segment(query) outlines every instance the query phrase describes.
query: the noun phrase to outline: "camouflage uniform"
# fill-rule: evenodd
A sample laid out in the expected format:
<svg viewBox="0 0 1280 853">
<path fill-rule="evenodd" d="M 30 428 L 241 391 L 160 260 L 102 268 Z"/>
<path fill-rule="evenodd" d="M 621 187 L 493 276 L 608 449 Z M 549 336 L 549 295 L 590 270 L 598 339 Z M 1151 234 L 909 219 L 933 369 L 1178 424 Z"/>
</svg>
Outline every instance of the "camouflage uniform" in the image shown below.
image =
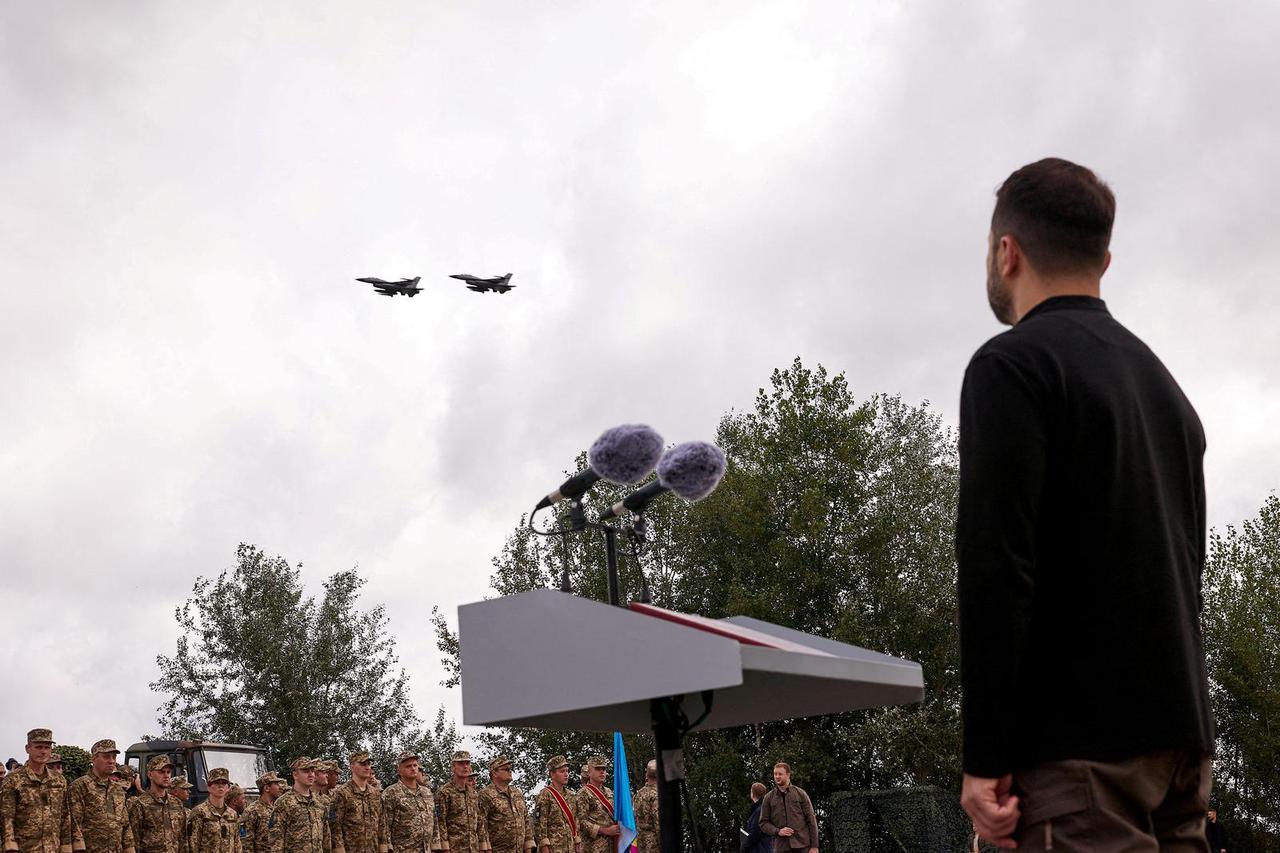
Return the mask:
<svg viewBox="0 0 1280 853">
<path fill-rule="evenodd" d="M 660 853 L 660 844 L 658 810 L 658 796 L 656 784 L 648 782 L 633 795 L 633 809 L 637 832 L 636 843 L 638 853 Z"/>
<path fill-rule="evenodd" d="M 135 843 L 128 816 L 125 792 L 109 778 L 100 781 L 92 771 L 72 782 L 68 790 L 67 799 L 71 825 L 73 850 L 94 853 L 134 853 Z M 95 744 L 95 753 L 100 744 Z"/>
<path fill-rule="evenodd" d="M 410 789 L 401 782 L 396 782 L 381 792 L 383 813 L 390 850 L 394 853 L 423 853 L 430 850 L 441 850 L 441 843 L 432 793 L 427 786 L 420 784 L 414 789 Z"/>
<path fill-rule="evenodd" d="M 442 849 L 454 853 L 477 853 L 491 849 L 486 826 L 479 809 L 479 796 L 474 788 L 451 779 L 437 790 L 435 797 L 438 811 Z"/>
<path fill-rule="evenodd" d="M 36 776 L 28 763 L 8 774 L 0 787 L 0 834 L 3 838 L 3 849 L 10 852 L 37 853 L 70 853 L 72 839 L 69 815 L 65 807 L 67 787 L 64 777 L 46 768 L 43 775 Z M 47 729 L 35 729 L 28 733 L 27 744 L 52 743 L 52 732 Z"/>
<path fill-rule="evenodd" d="M 613 797 L 611 788 L 599 788 L 587 782 L 576 796 L 575 810 L 580 834 L 583 839 L 583 853 L 609 853 L 616 845 L 616 837 L 601 834 L 600 830 L 616 823 L 613 811 Z M 601 756 L 594 756 L 589 760 L 587 768 L 607 768 L 608 762 Z M 610 805 L 607 806 L 601 801 L 601 797 Z"/>
<path fill-rule="evenodd" d="M 303 795 L 290 788 L 274 804 L 268 824 L 268 834 L 270 853 L 331 853 L 331 839 L 326 811 L 313 795 Z M 317 770 L 319 762 L 307 760 L 298 760 L 293 763 L 294 770 L 300 769 L 305 765 Z"/>
<path fill-rule="evenodd" d="M 239 819 L 237 813 L 228 805 L 224 805 L 220 811 L 216 810 L 207 799 L 195 807 L 188 816 L 186 833 L 188 849 L 187 853 L 241 853 L 242 849 L 239 828 Z"/>
<path fill-rule="evenodd" d="M 493 853 L 517 853 L 534 848 L 533 825 L 529 818 L 523 792 L 515 785 L 508 785 L 506 791 L 501 791 L 493 784 L 479 792 L 479 810 Z M 511 761 L 504 756 L 498 756 L 489 763 L 491 779 L 494 772 L 502 768 L 511 766 Z"/>
<path fill-rule="evenodd" d="M 567 819 L 563 811 L 553 794 L 552 784 L 548 784 L 539 794 L 535 807 L 536 818 L 534 832 L 539 848 L 548 847 L 552 853 L 575 853 L 575 846 L 581 842 L 577 829 L 573 794 L 566 789 L 558 792 L 568 808 L 572 820 Z M 560 756 L 555 756 L 547 762 L 548 773 L 554 772 L 558 767 L 567 766 L 567 762 Z"/>
<path fill-rule="evenodd" d="M 382 794 L 371 783 L 361 790 L 353 779 L 335 789 L 330 814 L 333 842 L 333 853 L 387 853 L 389 845 L 387 827 L 383 817 Z M 350 756 L 351 763 L 366 760 L 370 757 L 367 752 L 357 752 Z"/>
<path fill-rule="evenodd" d="M 140 795 L 127 800 L 127 813 L 137 853 L 187 853 L 185 827 L 188 811 L 175 796 L 168 794 L 162 798 L 155 797 L 153 789 L 149 788 Z M 169 764 L 161 755 L 148 762 L 147 770 L 155 770 Z"/>
</svg>

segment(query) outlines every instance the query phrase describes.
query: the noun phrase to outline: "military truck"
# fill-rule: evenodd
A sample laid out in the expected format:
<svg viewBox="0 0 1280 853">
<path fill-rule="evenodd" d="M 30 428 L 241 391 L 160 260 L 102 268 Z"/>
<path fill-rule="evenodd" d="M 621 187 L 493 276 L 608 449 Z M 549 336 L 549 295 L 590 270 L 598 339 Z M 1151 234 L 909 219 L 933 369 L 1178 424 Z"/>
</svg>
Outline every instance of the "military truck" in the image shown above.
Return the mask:
<svg viewBox="0 0 1280 853">
<path fill-rule="evenodd" d="M 125 762 L 139 773 L 144 790 L 150 784 L 145 770 L 147 763 L 157 755 L 165 755 L 173 765 L 173 779 L 184 777 L 192 784 L 191 796 L 187 806 L 193 807 L 208 798 L 207 774 L 211 768 L 227 767 L 232 782 L 245 789 L 247 801 L 256 800 L 258 795 L 257 778 L 268 769 L 265 750 L 258 746 L 220 743 L 196 740 L 152 740 L 135 743 L 125 752 Z"/>
</svg>

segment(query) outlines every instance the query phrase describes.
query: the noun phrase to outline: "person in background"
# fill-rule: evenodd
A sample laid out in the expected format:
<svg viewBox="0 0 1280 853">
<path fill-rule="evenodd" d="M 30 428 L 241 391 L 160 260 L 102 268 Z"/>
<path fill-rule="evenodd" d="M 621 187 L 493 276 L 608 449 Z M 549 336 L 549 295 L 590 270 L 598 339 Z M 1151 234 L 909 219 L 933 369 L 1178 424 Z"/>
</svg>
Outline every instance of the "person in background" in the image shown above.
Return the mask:
<svg viewBox="0 0 1280 853">
<path fill-rule="evenodd" d="M 762 801 L 767 789 L 763 783 L 754 782 L 749 790 L 752 805 L 746 822 L 740 830 L 740 853 L 772 853 L 773 841 L 760 829 L 759 824 Z"/>
</svg>

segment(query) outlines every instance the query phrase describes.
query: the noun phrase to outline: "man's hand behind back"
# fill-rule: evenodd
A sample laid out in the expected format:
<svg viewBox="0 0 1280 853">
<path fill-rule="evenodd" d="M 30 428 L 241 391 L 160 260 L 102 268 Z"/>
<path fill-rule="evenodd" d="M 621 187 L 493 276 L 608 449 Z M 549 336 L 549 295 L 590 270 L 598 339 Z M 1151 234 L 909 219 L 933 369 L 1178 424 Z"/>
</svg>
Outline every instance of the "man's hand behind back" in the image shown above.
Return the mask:
<svg viewBox="0 0 1280 853">
<path fill-rule="evenodd" d="M 1012 780 L 1011 774 L 997 779 L 980 778 L 964 774 L 961 803 L 967 814 L 972 818 L 975 828 L 981 837 L 1001 848 L 1016 848 L 1017 844 L 1012 837 L 1020 816 L 1018 798 L 1010 793 Z"/>
</svg>

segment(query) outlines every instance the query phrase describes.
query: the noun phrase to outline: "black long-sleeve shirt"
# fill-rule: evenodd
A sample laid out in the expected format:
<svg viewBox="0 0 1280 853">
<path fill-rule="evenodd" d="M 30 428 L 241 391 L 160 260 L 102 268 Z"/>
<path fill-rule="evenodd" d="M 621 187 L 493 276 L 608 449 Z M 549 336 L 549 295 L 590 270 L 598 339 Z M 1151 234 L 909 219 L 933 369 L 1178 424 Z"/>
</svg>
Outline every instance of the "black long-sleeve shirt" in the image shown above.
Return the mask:
<svg viewBox="0 0 1280 853">
<path fill-rule="evenodd" d="M 1113 760 L 1173 747 L 1212 752 L 1213 737 L 1199 619 L 1201 574 L 1205 557 L 1204 434 L 1196 413 L 1166 368 L 1148 348 L 1110 315 L 1101 299 L 1067 295 L 1043 301 L 1010 330 L 990 340 L 974 355 L 965 374 L 960 411 L 960 488 L 957 530 L 965 772 L 990 779 L 1042 761 L 1072 758 Z"/>
</svg>

